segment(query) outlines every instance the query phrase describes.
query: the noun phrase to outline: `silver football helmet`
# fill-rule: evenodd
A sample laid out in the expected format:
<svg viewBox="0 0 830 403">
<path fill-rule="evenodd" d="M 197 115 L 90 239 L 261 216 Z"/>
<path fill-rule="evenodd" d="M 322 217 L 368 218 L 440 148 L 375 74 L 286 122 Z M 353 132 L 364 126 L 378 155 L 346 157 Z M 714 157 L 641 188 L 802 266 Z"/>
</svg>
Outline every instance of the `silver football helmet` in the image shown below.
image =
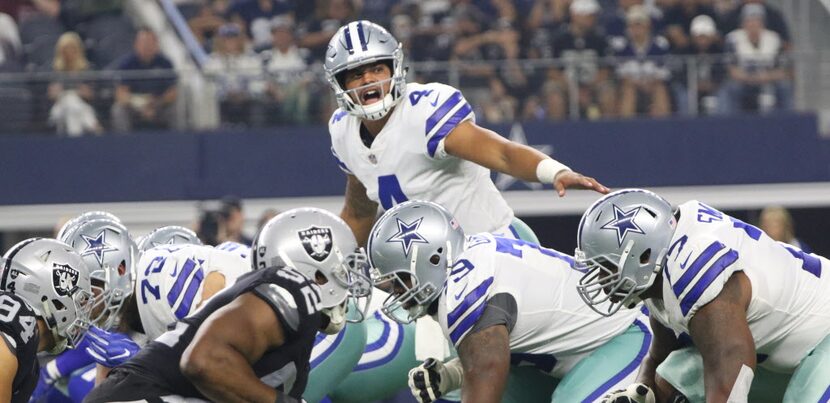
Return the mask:
<svg viewBox="0 0 830 403">
<path fill-rule="evenodd" d="M 399 323 L 409 323 L 426 314 L 429 305 L 439 297 L 444 288 L 448 272 L 458 255 L 463 251 L 465 239 L 463 230 L 453 216 L 444 208 L 438 204 L 426 201 L 408 201 L 391 208 L 376 222 L 369 236 L 368 249 L 375 285 L 391 293 L 380 310 Z"/>
<path fill-rule="evenodd" d="M 92 288 L 95 298 L 92 322 L 103 329 L 109 329 L 118 323 L 120 310 L 133 291 L 134 267 L 137 260 L 137 247 L 126 228 L 122 224 L 106 219 L 99 219 L 82 223 L 72 232 L 68 235 L 65 242 L 80 254 L 89 270 L 92 281 Z"/>
<path fill-rule="evenodd" d="M 403 65 L 403 53 L 400 43 L 384 28 L 365 19 L 342 26 L 330 40 L 325 59 L 324 67 L 326 78 L 333 90 L 340 108 L 361 119 L 376 120 L 383 118 L 404 96 L 406 84 L 405 76 L 406 72 Z M 348 90 L 345 89 L 344 75 L 347 71 L 373 62 L 386 61 L 391 63 L 392 75 L 389 79 Z M 371 87 L 379 87 L 379 101 L 365 106 L 360 98 Z M 386 83 L 390 83 L 389 92 L 385 92 Z"/>
<path fill-rule="evenodd" d="M 613 315 L 623 306 L 630 309 L 640 302 L 640 294 L 651 286 L 664 267 L 667 251 L 676 227 L 671 205 L 663 198 L 649 191 L 640 189 L 625 189 L 608 194 L 597 201 L 582 215 L 578 230 L 575 256 L 577 269 L 586 271 L 577 288 L 581 297 L 592 309 L 605 316 Z"/>
<path fill-rule="evenodd" d="M 343 220 L 330 212 L 316 208 L 297 208 L 282 213 L 268 221 L 259 232 L 254 241 L 251 254 L 252 269 L 256 270 L 274 266 L 290 266 L 314 281 L 325 281 L 320 287 L 322 291 L 321 300 L 322 312 L 329 317 L 330 322 L 325 332 L 331 334 L 339 332 L 347 321 L 355 322 L 362 321 L 366 314 L 372 289 L 367 258 L 363 250 L 359 248 L 351 230 Z M 346 309 L 347 305 L 353 305 L 358 311 L 356 319 L 346 318 Z"/>
<path fill-rule="evenodd" d="M 176 245 L 181 244 L 202 245 L 201 241 L 198 237 L 195 232 L 187 228 L 180 226 L 171 225 L 158 228 L 152 231 L 140 239 L 137 244 L 138 252 L 142 253 L 156 246 L 163 245 Z"/>
<path fill-rule="evenodd" d="M 69 246 L 57 240 L 42 238 L 32 238 L 23 241 L 12 247 L 3 257 L 3 269 L 0 275 L 0 289 L 18 295 L 28 303 L 38 316 L 42 318 L 53 335 L 56 344 L 50 353 L 58 354 L 68 347 L 73 348 L 83 339 L 90 325 L 90 317 L 93 297 L 91 292 L 89 272 L 81 257 Z"/>
</svg>

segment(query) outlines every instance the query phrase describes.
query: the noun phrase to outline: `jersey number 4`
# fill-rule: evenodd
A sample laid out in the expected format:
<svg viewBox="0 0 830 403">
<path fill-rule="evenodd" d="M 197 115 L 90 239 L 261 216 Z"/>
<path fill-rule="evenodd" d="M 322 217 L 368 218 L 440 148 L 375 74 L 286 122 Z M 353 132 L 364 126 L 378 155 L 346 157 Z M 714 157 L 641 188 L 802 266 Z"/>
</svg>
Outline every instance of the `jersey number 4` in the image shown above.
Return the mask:
<svg viewBox="0 0 830 403">
<path fill-rule="evenodd" d="M 378 176 L 378 189 L 379 199 L 384 209 L 387 210 L 397 204 L 399 204 L 408 200 L 407 196 L 404 194 L 400 184 L 396 176 L 394 174 L 390 175 Z"/>
</svg>

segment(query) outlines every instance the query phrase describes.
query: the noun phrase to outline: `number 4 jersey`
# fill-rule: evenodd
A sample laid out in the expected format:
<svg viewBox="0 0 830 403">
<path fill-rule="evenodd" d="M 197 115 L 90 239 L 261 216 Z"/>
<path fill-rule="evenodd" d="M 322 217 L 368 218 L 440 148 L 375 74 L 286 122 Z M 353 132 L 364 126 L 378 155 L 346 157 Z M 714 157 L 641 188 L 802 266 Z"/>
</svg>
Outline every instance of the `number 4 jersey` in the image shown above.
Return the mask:
<svg viewBox="0 0 830 403">
<path fill-rule="evenodd" d="M 16 295 L 0 291 L 0 338 L 11 352 L 16 356 L 18 368 L 12 383 L 12 395 L 11 402 L 15 403 L 22 402 L 27 402 L 38 381 L 39 367 L 37 359 L 37 353 L 39 338 L 37 330 L 35 313 L 29 305 Z"/>
<path fill-rule="evenodd" d="M 365 187 L 368 198 L 378 203 L 385 209 L 410 199 L 428 200 L 439 203 L 448 209 L 468 232 L 505 232 L 514 215 L 491 180 L 489 170 L 474 163 L 447 154 L 444 150 L 444 138 L 462 122 L 475 120 L 472 108 L 457 89 L 440 83 L 420 84 L 408 83 L 402 100 L 389 114 L 388 121 L 369 147 L 362 142 L 360 131 L 361 123 L 359 119 L 339 109 L 335 111 L 329 122 L 333 153 L 342 170 L 357 177 Z"/>
<path fill-rule="evenodd" d="M 747 312 L 747 319 L 759 358 L 758 365 L 777 372 L 792 372 L 800 362 L 830 331 L 830 265 L 825 258 L 804 252 L 792 246 L 774 241 L 759 229 L 727 215 L 698 201 L 689 201 L 679 206 L 680 217 L 668 253 L 666 266 L 663 271 L 663 302 L 647 299 L 646 303 L 654 317 L 677 334 L 688 333 L 689 322 L 700 308 L 717 297 L 732 274 L 740 270 L 748 277 L 752 288 L 752 296 Z"/>
</svg>

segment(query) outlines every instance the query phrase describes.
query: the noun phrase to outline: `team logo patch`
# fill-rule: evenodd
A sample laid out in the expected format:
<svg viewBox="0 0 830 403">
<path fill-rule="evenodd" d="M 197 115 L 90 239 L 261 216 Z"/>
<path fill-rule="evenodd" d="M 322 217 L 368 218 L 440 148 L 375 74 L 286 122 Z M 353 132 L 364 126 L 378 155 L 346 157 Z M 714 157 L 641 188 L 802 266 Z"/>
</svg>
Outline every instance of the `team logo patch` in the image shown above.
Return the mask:
<svg viewBox="0 0 830 403">
<path fill-rule="evenodd" d="M 107 230 L 103 229 L 97 236 L 91 237 L 81 233 L 82 239 L 87 243 L 84 249 L 81 253 L 82 256 L 94 255 L 100 267 L 104 265 L 104 258 L 105 252 L 118 251 L 118 248 L 106 243 L 106 239 L 105 239 Z"/>
<path fill-rule="evenodd" d="M 626 211 L 613 204 L 614 214 L 614 219 L 603 225 L 601 229 L 611 230 L 616 231 L 617 238 L 619 246 L 622 246 L 623 240 L 629 232 L 633 233 L 644 234 L 644 231 L 638 226 L 634 220 L 641 209 L 641 207 L 636 207 Z"/>
<path fill-rule="evenodd" d="M 77 286 L 79 278 L 79 272 L 75 269 L 68 265 L 64 264 L 53 263 L 53 279 L 53 286 L 57 294 L 63 296 L 69 296 Z"/>
<path fill-rule="evenodd" d="M 396 242 L 401 243 L 406 256 L 408 256 L 413 243 L 428 243 L 428 241 L 421 235 L 418 232 L 419 227 L 424 217 L 419 218 L 411 223 L 407 223 L 396 217 L 396 221 L 398 229 L 398 232 L 391 236 L 386 242 Z"/>
<path fill-rule="evenodd" d="M 298 235 L 303 246 L 308 255 L 317 261 L 322 262 L 329 256 L 332 248 L 332 236 L 331 229 L 327 227 L 319 227 L 313 226 L 309 228 L 299 231 Z"/>
</svg>

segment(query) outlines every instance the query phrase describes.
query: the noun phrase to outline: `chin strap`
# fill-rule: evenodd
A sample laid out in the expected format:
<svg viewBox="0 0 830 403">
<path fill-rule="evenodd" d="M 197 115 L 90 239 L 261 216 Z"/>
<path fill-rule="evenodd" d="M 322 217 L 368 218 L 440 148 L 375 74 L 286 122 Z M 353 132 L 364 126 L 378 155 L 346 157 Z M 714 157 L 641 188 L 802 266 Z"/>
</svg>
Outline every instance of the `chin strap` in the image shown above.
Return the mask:
<svg viewBox="0 0 830 403">
<path fill-rule="evenodd" d="M 342 303 L 334 307 L 321 309 L 321 312 L 329 318 L 329 322 L 325 329 L 321 330 L 325 333 L 331 335 L 339 333 L 344 327 L 346 322 L 345 307 Z"/>
</svg>

